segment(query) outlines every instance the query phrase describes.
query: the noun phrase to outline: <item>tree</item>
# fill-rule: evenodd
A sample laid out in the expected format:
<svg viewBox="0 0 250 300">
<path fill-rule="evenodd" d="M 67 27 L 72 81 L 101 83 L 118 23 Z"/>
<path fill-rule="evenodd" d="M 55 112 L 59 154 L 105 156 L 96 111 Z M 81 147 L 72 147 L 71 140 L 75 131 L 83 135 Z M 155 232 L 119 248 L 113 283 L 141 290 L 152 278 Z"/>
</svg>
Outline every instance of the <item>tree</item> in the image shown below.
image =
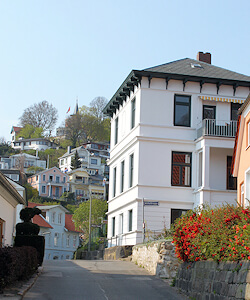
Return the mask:
<svg viewBox="0 0 250 300">
<path fill-rule="evenodd" d="M 62 156 L 65 152 L 65 150 L 63 149 L 47 149 L 43 151 L 39 151 L 38 155 L 40 159 L 40 160 L 44 160 L 47 161 L 47 168 L 58 167 L 58 158 Z"/>
<path fill-rule="evenodd" d="M 26 187 L 27 200 L 33 202 L 40 201 L 39 193 L 37 189 L 33 188 L 29 183 L 25 183 L 27 184 L 24 184 L 25 189 Z"/>
<path fill-rule="evenodd" d="M 73 148 L 76 148 L 77 144 L 79 145 L 81 141 L 82 141 L 85 139 L 85 135 L 83 127 L 82 115 L 78 113 L 76 115 L 72 115 L 66 119 L 65 123 L 67 130 L 66 138 L 71 141 L 71 144 Z"/>
<path fill-rule="evenodd" d="M 20 152 L 18 149 L 18 151 L 13 149 L 8 142 L 7 143 L 4 137 L 1 137 L 0 140 L 0 155 L 7 155 L 14 154 Z"/>
<path fill-rule="evenodd" d="M 72 158 L 71 163 L 71 168 L 73 169 L 77 169 L 81 167 L 81 163 L 77 150 L 75 152 L 75 156 Z"/>
<path fill-rule="evenodd" d="M 73 220 L 75 221 L 76 226 L 82 229 L 87 236 L 88 236 L 89 224 L 89 216 L 90 200 L 85 202 L 84 202 L 79 205 L 79 208 L 76 209 L 73 216 Z M 94 225 L 100 225 L 105 217 L 107 211 L 108 205 L 107 207 L 107 202 L 103 200 L 93 198 L 92 200 L 91 215 L 91 224 Z"/>
<path fill-rule="evenodd" d="M 37 138 L 43 138 L 43 128 L 41 127 L 34 127 L 33 125 L 27 124 L 19 131 L 17 138 L 18 137 L 23 137 L 24 139 Z"/>
<path fill-rule="evenodd" d="M 95 98 L 90 102 L 90 110 L 93 115 L 99 120 L 102 121 L 104 119 L 103 110 L 107 104 L 108 102 L 108 100 L 104 97 L 99 96 Z"/>
<path fill-rule="evenodd" d="M 54 128 L 58 117 L 58 113 L 56 108 L 51 104 L 44 100 L 44 101 L 35 104 L 25 109 L 21 117 L 20 118 L 20 123 L 23 127 L 28 124 L 29 124 L 35 127 L 39 127 L 43 128 L 43 131 L 47 133 L 48 133 L 49 136 L 51 132 Z"/>
</svg>

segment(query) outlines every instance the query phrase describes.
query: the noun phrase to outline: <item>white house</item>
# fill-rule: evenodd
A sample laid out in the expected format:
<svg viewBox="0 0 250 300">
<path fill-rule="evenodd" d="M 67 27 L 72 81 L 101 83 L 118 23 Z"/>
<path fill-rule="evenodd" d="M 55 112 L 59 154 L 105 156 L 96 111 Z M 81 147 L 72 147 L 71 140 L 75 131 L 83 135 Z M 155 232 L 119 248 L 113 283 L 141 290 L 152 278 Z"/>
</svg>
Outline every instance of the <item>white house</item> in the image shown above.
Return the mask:
<svg viewBox="0 0 250 300">
<path fill-rule="evenodd" d="M 74 253 L 79 245 L 79 236 L 80 232 L 76 230 L 74 224 L 72 220 L 72 215 L 67 214 L 67 209 L 60 205 L 50 205 L 48 206 L 29 202 L 29 207 L 37 207 L 42 210 L 42 215 L 36 215 L 33 219 L 33 223 L 34 223 L 40 226 L 40 230 L 39 235 L 43 235 L 45 238 L 45 250 L 44 259 L 51 260 L 59 259 L 60 260 L 68 259 L 72 259 Z"/>
<path fill-rule="evenodd" d="M 61 157 L 59 157 L 59 168 L 60 168 L 62 172 L 68 172 L 72 171 L 71 164 L 72 159 L 75 157 L 76 150 L 77 151 L 79 158 L 81 162 L 81 168 L 85 168 L 90 175 L 94 175 L 98 173 L 103 176 L 104 169 L 102 166 L 102 161 L 100 156 L 93 153 L 87 149 L 83 146 L 71 149 L 70 145 L 67 152 Z"/>
<path fill-rule="evenodd" d="M 196 60 L 187 58 L 143 70 L 133 70 L 128 76 L 111 99 L 105 108 L 103 112 L 111 117 L 111 147 L 109 164 L 110 170 L 108 212 L 108 234 L 109 246 L 120 244 L 125 245 L 141 243 L 143 239 L 143 222 L 146 232 L 159 233 L 164 227 L 169 228 L 171 223 L 185 211 L 204 203 L 214 206 L 225 202 L 236 203 L 236 183 L 230 175 L 230 170 L 236 130 L 237 111 L 248 95 L 250 84 L 250 77 L 211 65 L 211 54 L 199 52 Z M 143 198 L 146 205 L 142 205 Z"/>
<path fill-rule="evenodd" d="M 19 204 L 24 205 L 26 204 L 25 199 L 21 195 L 23 191 L 17 191 L 15 187 L 15 183 L 11 182 L 4 175 L 0 173 L 0 247 L 5 246 L 12 245 L 15 233 L 15 227 L 17 220 L 17 214 L 19 213 L 19 209 L 17 208 Z"/>
<path fill-rule="evenodd" d="M 28 139 L 20 138 L 17 140 L 15 140 L 11 142 L 11 144 L 12 148 L 22 150 L 34 150 L 43 151 L 50 148 L 55 149 L 58 145 L 53 142 L 50 141 L 50 140 L 43 138 L 34 138 Z"/>
</svg>

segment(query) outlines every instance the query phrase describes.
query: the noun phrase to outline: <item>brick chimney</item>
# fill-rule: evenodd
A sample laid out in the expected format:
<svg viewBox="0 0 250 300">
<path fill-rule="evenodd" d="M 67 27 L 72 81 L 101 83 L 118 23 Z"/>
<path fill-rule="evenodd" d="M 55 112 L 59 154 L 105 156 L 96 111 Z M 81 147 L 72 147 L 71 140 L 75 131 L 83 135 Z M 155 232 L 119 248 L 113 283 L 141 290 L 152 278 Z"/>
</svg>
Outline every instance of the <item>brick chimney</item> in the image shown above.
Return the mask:
<svg viewBox="0 0 250 300">
<path fill-rule="evenodd" d="M 204 62 L 210 64 L 211 64 L 211 54 L 207 52 L 206 53 L 200 52 L 198 52 L 197 55 L 196 59 L 199 61 Z"/>
</svg>

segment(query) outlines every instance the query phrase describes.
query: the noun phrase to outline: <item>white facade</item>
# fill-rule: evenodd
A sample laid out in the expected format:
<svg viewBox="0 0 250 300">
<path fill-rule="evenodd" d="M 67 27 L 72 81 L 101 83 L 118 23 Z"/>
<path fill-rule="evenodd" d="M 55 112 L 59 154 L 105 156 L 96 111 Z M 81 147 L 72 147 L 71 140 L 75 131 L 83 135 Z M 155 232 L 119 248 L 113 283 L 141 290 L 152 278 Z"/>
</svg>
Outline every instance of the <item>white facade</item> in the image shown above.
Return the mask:
<svg viewBox="0 0 250 300">
<path fill-rule="evenodd" d="M 166 89 L 166 78 L 147 77 L 142 75 L 138 83 L 125 99 L 117 105 L 115 111 L 112 107 L 111 132 L 111 148 L 109 164 L 110 168 L 110 177 L 108 209 L 108 233 L 109 247 L 120 244 L 131 245 L 143 242 L 143 210 L 142 201 L 154 203 L 159 205 L 144 205 L 144 220 L 147 234 L 159 234 L 164 227 L 169 228 L 175 216 L 182 212 L 204 203 L 214 206 L 224 203 L 236 203 L 236 191 L 231 189 L 227 176 L 228 166 L 227 162 L 233 154 L 236 121 L 231 120 L 232 102 L 244 103 L 249 91 L 249 87 L 239 86 L 235 92 L 233 86 L 221 84 L 218 89 L 217 83 L 202 83 L 202 89 L 199 82 L 186 81 L 185 86 L 182 80 L 169 79 Z M 178 108 L 182 114 L 185 105 L 178 106 L 179 97 L 187 102 L 189 114 L 189 125 L 176 125 L 183 120 L 178 116 Z M 204 106 L 215 106 L 216 113 L 215 120 L 204 123 L 203 116 Z M 210 97 L 210 100 L 202 100 L 206 98 Z"/>
<path fill-rule="evenodd" d="M 74 253 L 79 245 L 79 232 L 69 230 L 68 224 L 69 220 L 65 219 L 67 218 L 66 214 L 67 210 L 60 205 L 56 205 L 52 206 L 36 206 L 43 211 L 42 216 L 52 228 L 40 226 L 40 231 L 39 235 L 43 235 L 45 238 L 45 250 L 44 259 L 49 260 L 57 259 L 61 260 L 68 259 L 72 259 Z"/>
<path fill-rule="evenodd" d="M 15 140 L 11 142 L 11 144 L 12 148 L 22 150 L 34 150 L 43 151 L 51 148 L 55 149 L 57 146 L 56 144 L 48 140 L 43 138 L 39 138 L 27 139 L 20 138 L 17 140 Z"/>
</svg>

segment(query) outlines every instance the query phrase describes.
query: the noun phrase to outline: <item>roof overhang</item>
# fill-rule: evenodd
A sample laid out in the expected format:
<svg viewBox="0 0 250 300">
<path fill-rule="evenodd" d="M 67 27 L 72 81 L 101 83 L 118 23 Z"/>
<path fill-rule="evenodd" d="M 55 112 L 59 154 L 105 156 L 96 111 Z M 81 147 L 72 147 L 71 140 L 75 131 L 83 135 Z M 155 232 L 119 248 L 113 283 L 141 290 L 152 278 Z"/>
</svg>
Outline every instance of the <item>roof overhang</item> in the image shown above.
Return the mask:
<svg viewBox="0 0 250 300">
<path fill-rule="evenodd" d="M 183 83 L 183 87 L 184 89 L 187 81 L 194 82 L 198 82 L 200 85 L 200 91 L 204 83 L 209 83 L 216 84 L 217 88 L 217 93 L 221 85 L 230 85 L 234 88 L 234 95 L 237 87 L 241 86 L 246 87 L 250 87 L 250 82 L 248 81 L 233 80 L 229 79 L 208 77 L 180 74 L 157 72 L 155 72 L 143 70 L 144 71 L 136 70 L 132 70 L 116 92 L 103 110 L 103 113 L 108 116 L 112 117 L 121 104 L 125 101 L 127 96 L 129 96 L 131 91 L 134 91 L 135 86 L 137 86 L 141 81 L 142 77 L 147 77 L 149 82 L 150 87 L 150 82 L 152 78 L 158 78 L 165 79 L 166 83 L 166 88 L 167 90 L 169 80 L 181 80 Z"/>
</svg>

